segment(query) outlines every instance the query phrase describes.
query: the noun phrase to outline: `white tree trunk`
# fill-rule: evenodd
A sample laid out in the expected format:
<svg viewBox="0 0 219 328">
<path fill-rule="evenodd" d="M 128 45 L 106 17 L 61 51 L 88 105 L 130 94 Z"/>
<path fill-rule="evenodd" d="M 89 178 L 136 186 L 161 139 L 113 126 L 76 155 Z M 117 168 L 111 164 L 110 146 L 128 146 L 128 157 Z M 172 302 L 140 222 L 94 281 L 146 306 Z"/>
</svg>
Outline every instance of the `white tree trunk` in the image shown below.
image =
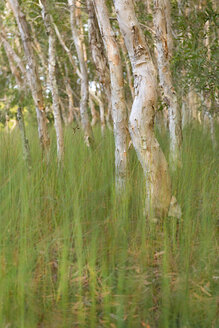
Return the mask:
<svg viewBox="0 0 219 328">
<path fill-rule="evenodd" d="M 173 86 L 172 76 L 170 66 L 170 60 L 172 56 L 172 46 L 173 42 L 171 28 L 170 5 L 169 0 L 154 0 L 154 7 L 155 11 L 154 18 L 154 25 L 156 33 L 156 38 L 155 36 L 158 61 L 157 59 L 158 64 L 159 78 L 163 93 L 163 99 L 166 104 L 168 108 L 169 120 L 170 142 L 170 163 L 173 170 L 174 170 L 181 165 L 181 153 L 182 139 L 181 118 L 180 107 L 179 109 L 176 93 Z"/>
<path fill-rule="evenodd" d="M 126 0 L 125 5 L 123 0 L 114 0 L 119 25 L 122 32 L 132 65 L 134 78 L 135 96 L 129 121 L 129 130 L 131 135 L 132 141 L 143 169 L 146 179 L 146 206 L 147 216 L 152 217 L 158 217 L 167 215 L 171 199 L 171 182 L 167 162 L 154 133 L 154 119 L 157 96 L 157 79 L 156 70 L 153 63 L 142 31 L 141 30 L 135 14 L 132 0 Z"/>
<path fill-rule="evenodd" d="M 49 82 L 52 95 L 54 122 L 56 132 L 57 144 L 57 154 L 59 163 L 63 162 L 64 154 L 64 136 L 62 122 L 59 105 L 59 97 L 55 71 L 56 64 L 55 45 L 55 37 L 51 23 L 50 15 L 48 14 L 46 6 L 46 0 L 41 0 L 42 15 L 48 36 L 49 41 L 48 60 L 49 65 L 48 69 L 49 75 Z"/>
<path fill-rule="evenodd" d="M 35 57 L 32 46 L 31 36 L 30 34 L 28 25 L 24 14 L 21 10 L 17 0 L 8 0 L 9 5 L 10 5 L 16 20 L 18 26 L 22 41 L 24 49 L 26 60 L 26 72 L 32 95 L 36 109 L 38 124 L 38 131 L 40 140 L 43 150 L 47 150 L 50 142 L 48 133 L 47 124 L 47 120 L 45 112 L 45 107 L 42 90 L 41 84 L 38 73 L 37 65 Z"/>
<path fill-rule="evenodd" d="M 70 11 L 70 17 L 72 33 L 73 38 L 79 62 L 80 67 L 81 79 L 81 95 L 80 110 L 82 127 L 84 132 L 85 142 L 88 147 L 91 146 L 94 142 L 93 134 L 91 126 L 89 119 L 88 110 L 88 101 L 89 97 L 88 86 L 88 76 L 86 63 L 84 53 L 83 43 L 80 37 L 80 32 L 79 34 L 78 25 L 80 29 L 80 2 L 77 0 L 68 0 Z"/>
<path fill-rule="evenodd" d="M 105 0 L 93 0 L 94 5 L 97 18 L 99 26 L 104 43 L 108 60 L 110 70 L 111 88 L 112 110 L 113 123 L 114 127 L 115 147 L 115 156 L 116 178 L 116 187 L 118 191 L 124 190 L 126 178 L 127 172 L 127 116 L 125 98 L 124 91 L 124 87 L 122 65 L 118 46 L 115 39 L 113 31 L 110 24 L 107 7 L 106 6 Z"/>
</svg>

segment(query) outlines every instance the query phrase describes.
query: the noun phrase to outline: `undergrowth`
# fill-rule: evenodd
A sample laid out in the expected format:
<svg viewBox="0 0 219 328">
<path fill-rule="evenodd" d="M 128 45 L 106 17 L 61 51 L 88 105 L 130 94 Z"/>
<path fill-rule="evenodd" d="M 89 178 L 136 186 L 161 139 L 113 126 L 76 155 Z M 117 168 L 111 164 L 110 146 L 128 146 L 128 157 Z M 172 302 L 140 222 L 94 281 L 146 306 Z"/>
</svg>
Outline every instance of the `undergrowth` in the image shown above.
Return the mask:
<svg viewBox="0 0 219 328">
<path fill-rule="evenodd" d="M 22 155 L 19 131 L 15 130 L 11 133 L 1 132 L 0 139 L 0 227 L 0 328 L 70 328 L 83 327 L 96 328 L 100 327 L 133 328 L 147 327 L 176 328 L 208 328 L 217 326 L 217 306 L 216 299 L 219 274 L 216 264 L 218 251 L 217 236 L 217 228 L 219 213 L 218 151 L 213 150 L 210 137 L 198 127 L 189 126 L 184 132 L 183 157 L 183 166 L 177 173 L 172 174 L 173 190 L 182 209 L 182 219 L 165 218 L 156 223 L 145 219 L 144 212 L 144 179 L 142 171 L 133 149 L 130 151 L 129 174 L 125 193 L 119 197 L 115 195 L 114 176 L 114 148 L 113 135 L 109 130 L 103 139 L 98 128 L 95 132 L 96 148 L 92 151 L 86 149 L 80 131 L 75 132 L 70 128 L 65 131 L 65 161 L 63 169 L 58 169 L 56 160 L 55 137 L 52 132 L 52 144 L 49 164 L 43 163 L 36 131 L 29 127 L 28 131 L 32 160 L 32 171 L 28 173 Z M 163 148 L 166 154 L 168 147 L 168 138 L 159 136 Z"/>
</svg>

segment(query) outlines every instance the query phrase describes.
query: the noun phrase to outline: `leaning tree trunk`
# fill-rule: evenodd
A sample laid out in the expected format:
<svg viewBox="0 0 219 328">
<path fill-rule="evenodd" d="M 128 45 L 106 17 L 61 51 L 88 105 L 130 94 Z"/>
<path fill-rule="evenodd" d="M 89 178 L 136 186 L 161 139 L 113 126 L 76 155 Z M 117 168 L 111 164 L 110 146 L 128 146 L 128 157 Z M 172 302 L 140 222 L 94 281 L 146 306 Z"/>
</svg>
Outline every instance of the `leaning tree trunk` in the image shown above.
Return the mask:
<svg viewBox="0 0 219 328">
<path fill-rule="evenodd" d="M 72 33 L 75 46 L 79 62 L 81 75 L 81 95 L 80 110 L 82 127 L 84 132 L 85 138 L 85 142 L 88 147 L 92 145 L 94 141 L 93 134 L 91 126 L 89 119 L 88 110 L 88 101 L 89 97 L 88 86 L 88 75 L 86 63 L 84 56 L 84 52 L 83 43 L 81 39 L 79 34 L 78 25 L 80 26 L 80 2 L 77 0 L 67 0 L 70 8 L 70 17 Z"/>
<path fill-rule="evenodd" d="M 57 154 L 59 163 L 63 162 L 64 152 L 64 136 L 59 104 L 59 97 L 55 71 L 56 62 L 55 45 L 56 41 L 53 29 L 51 25 L 51 21 L 50 16 L 47 11 L 46 4 L 46 0 L 41 0 L 42 15 L 48 36 L 49 40 L 49 54 L 48 58 L 49 66 L 48 70 L 49 74 L 49 82 L 52 95 L 54 122 L 56 132 L 57 144 Z"/>
<path fill-rule="evenodd" d="M 17 0 L 8 0 L 16 20 L 18 26 L 22 41 L 27 64 L 26 67 L 26 72 L 32 95 L 36 109 L 38 124 L 38 131 L 40 140 L 43 150 L 48 150 L 49 144 L 50 143 L 47 126 L 47 120 L 45 111 L 45 107 L 40 79 L 39 78 L 36 59 L 33 50 L 32 45 L 32 41 L 28 25 L 24 14 L 21 9 Z"/>
<path fill-rule="evenodd" d="M 1 33 L 0 35 L 0 40 L 2 41 L 4 48 L 5 51 L 7 56 L 10 68 L 12 74 L 15 78 L 16 82 L 17 85 L 20 90 L 24 89 L 25 84 L 24 83 L 25 80 L 22 78 L 20 70 L 19 70 L 14 61 L 14 57 L 13 59 L 12 55 L 7 46 L 7 43 L 3 41 L 7 41 L 5 39 L 1 38 Z"/>
<path fill-rule="evenodd" d="M 13 75 L 15 76 L 16 82 L 19 88 L 19 89 L 23 90 L 26 85 L 25 80 L 26 82 L 26 71 L 21 59 L 16 53 L 10 44 L 7 39 L 6 33 L 1 23 L 0 30 L 1 28 L 0 35 L 0 40 L 2 43 L 4 47 L 6 54 L 8 58 L 10 68 Z"/>
<path fill-rule="evenodd" d="M 129 130 L 131 135 L 132 141 L 143 169 L 146 179 L 146 206 L 147 216 L 152 217 L 158 217 L 167 215 L 171 199 L 171 182 L 167 162 L 154 133 L 154 120 L 157 95 L 157 77 L 156 72 L 146 41 L 135 14 L 134 7 L 132 0 L 126 0 L 124 5 L 124 0 L 114 0 L 119 25 L 124 38 L 131 62 L 133 71 L 134 78 L 135 96 L 129 121 Z"/>
<path fill-rule="evenodd" d="M 79 78 L 81 78 L 81 74 L 78 68 L 75 60 L 71 53 L 70 49 L 69 49 L 65 43 L 65 42 L 55 23 L 53 21 L 54 30 L 55 28 L 56 35 L 61 45 L 65 51 L 68 56 L 70 62 Z"/>
<path fill-rule="evenodd" d="M 124 92 L 123 74 L 121 60 L 118 46 L 115 39 L 113 31 L 110 24 L 107 7 L 106 8 L 105 0 L 93 0 L 93 1 L 100 30 L 102 35 L 107 56 L 110 70 L 111 85 L 112 113 L 113 120 L 114 126 L 115 148 L 115 156 L 116 178 L 116 186 L 118 191 L 120 191 L 124 188 L 125 184 L 126 177 L 127 171 L 127 116 Z"/>
<path fill-rule="evenodd" d="M 171 27 L 170 5 L 169 0 L 154 0 L 154 8 L 155 12 L 154 19 L 154 25 L 156 33 L 155 39 L 156 41 L 157 57 L 159 75 L 160 83 L 162 88 L 163 94 L 163 99 L 166 104 L 168 108 L 169 121 L 170 143 L 170 163 L 173 170 L 174 170 L 181 165 L 181 153 L 182 139 L 181 116 L 180 110 L 175 90 L 173 86 L 172 76 L 170 66 L 170 60 L 172 56 L 172 51 L 173 43 Z"/>
</svg>

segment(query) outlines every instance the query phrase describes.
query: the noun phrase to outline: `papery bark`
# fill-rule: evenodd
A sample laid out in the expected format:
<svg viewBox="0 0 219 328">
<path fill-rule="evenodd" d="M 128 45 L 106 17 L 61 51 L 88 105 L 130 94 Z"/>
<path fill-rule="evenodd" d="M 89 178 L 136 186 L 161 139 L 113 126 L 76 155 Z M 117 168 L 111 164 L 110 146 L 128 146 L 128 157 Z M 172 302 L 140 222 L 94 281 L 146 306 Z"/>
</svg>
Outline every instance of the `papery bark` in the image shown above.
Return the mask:
<svg viewBox="0 0 219 328">
<path fill-rule="evenodd" d="M 127 114 L 124 91 L 124 86 L 122 66 L 119 50 L 110 22 L 108 12 L 106 5 L 105 0 L 93 0 L 94 5 L 99 27 L 103 40 L 106 52 L 110 70 L 111 88 L 112 112 L 113 123 L 114 127 L 115 149 L 115 156 L 116 178 L 116 189 L 120 192 L 124 189 L 126 181 L 127 171 Z"/>
<path fill-rule="evenodd" d="M 169 207 L 171 199 L 171 184 L 167 161 L 155 136 L 154 131 L 154 119 L 157 97 L 157 77 L 156 70 L 151 57 L 146 41 L 135 14 L 134 7 L 132 0 L 114 0 L 118 20 L 121 32 L 122 32 L 129 55 L 133 70 L 134 80 L 135 96 L 129 120 L 129 130 L 131 135 L 132 141 L 143 169 L 146 179 L 146 212 L 148 217 L 160 217 L 168 214 Z"/>
</svg>

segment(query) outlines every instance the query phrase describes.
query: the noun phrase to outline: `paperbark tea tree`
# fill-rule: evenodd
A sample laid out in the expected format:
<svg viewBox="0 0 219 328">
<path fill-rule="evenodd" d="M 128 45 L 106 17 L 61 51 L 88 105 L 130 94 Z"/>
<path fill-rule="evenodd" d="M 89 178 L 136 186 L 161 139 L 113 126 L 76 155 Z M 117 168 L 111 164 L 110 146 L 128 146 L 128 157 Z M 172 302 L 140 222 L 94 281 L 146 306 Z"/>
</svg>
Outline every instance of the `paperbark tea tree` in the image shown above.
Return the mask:
<svg viewBox="0 0 219 328">
<path fill-rule="evenodd" d="M 168 110 L 169 122 L 170 144 L 170 154 L 169 158 L 172 169 L 175 170 L 181 165 L 181 155 L 182 139 L 181 116 L 180 109 L 175 89 L 173 83 L 171 71 L 170 66 L 170 62 L 172 55 L 173 47 L 173 43 L 171 21 L 171 12 L 169 0 L 154 0 L 154 13 L 155 41 L 157 53 L 157 60 L 159 75 L 160 84 L 162 89 L 163 95 L 163 99 L 167 106 Z"/>
<path fill-rule="evenodd" d="M 132 141 L 143 169 L 146 180 L 146 212 L 149 217 L 159 217 L 167 215 L 169 208 L 172 194 L 171 189 L 171 183 L 167 161 L 155 136 L 154 127 L 154 120 L 157 97 L 157 76 L 155 67 L 146 41 L 135 14 L 134 6 L 132 0 L 114 0 L 119 25 L 125 41 L 132 67 L 134 78 L 135 95 L 129 120 L 129 129 Z"/>
<path fill-rule="evenodd" d="M 127 173 L 127 115 L 125 99 L 124 88 L 122 65 L 118 46 L 114 36 L 114 33 L 111 26 L 109 18 L 108 11 L 105 0 L 93 0 L 94 5 L 98 21 L 99 26 L 104 43 L 108 60 L 110 71 L 111 86 L 112 112 L 113 123 L 114 127 L 115 149 L 115 156 L 116 178 L 116 187 L 118 191 L 122 190 L 125 186 L 126 177 Z"/>
<path fill-rule="evenodd" d="M 72 35 L 76 50 L 78 58 L 80 68 L 81 78 L 81 93 L 80 108 L 81 122 L 84 133 L 85 142 L 88 147 L 92 146 L 94 143 L 94 139 L 88 113 L 89 88 L 88 87 L 88 76 L 87 67 L 84 54 L 84 47 L 78 26 L 81 24 L 80 19 L 80 1 L 74 0 L 68 0 L 68 2 L 70 13 L 70 19 L 71 25 Z"/>
<path fill-rule="evenodd" d="M 37 64 L 35 56 L 32 45 L 32 40 L 28 24 L 24 13 L 23 13 L 17 0 L 7 0 L 12 10 L 17 23 L 22 42 L 23 44 L 26 61 L 26 73 L 30 87 L 33 99 L 35 105 L 38 123 L 38 131 L 41 144 L 43 150 L 48 151 L 48 149 L 50 142 L 47 125 L 47 120 L 45 110 L 45 105 L 41 83 L 39 76 Z"/>
<path fill-rule="evenodd" d="M 62 161 L 64 156 L 64 136 L 59 104 L 59 95 L 57 83 L 55 70 L 56 64 L 56 37 L 53 28 L 51 20 L 47 8 L 47 0 L 41 0 L 40 3 L 42 10 L 42 15 L 45 26 L 48 36 L 49 49 L 48 52 L 48 62 L 49 84 L 52 95 L 52 103 L 54 118 L 54 123 L 56 132 L 57 146 L 57 153 L 59 165 Z"/>
</svg>

